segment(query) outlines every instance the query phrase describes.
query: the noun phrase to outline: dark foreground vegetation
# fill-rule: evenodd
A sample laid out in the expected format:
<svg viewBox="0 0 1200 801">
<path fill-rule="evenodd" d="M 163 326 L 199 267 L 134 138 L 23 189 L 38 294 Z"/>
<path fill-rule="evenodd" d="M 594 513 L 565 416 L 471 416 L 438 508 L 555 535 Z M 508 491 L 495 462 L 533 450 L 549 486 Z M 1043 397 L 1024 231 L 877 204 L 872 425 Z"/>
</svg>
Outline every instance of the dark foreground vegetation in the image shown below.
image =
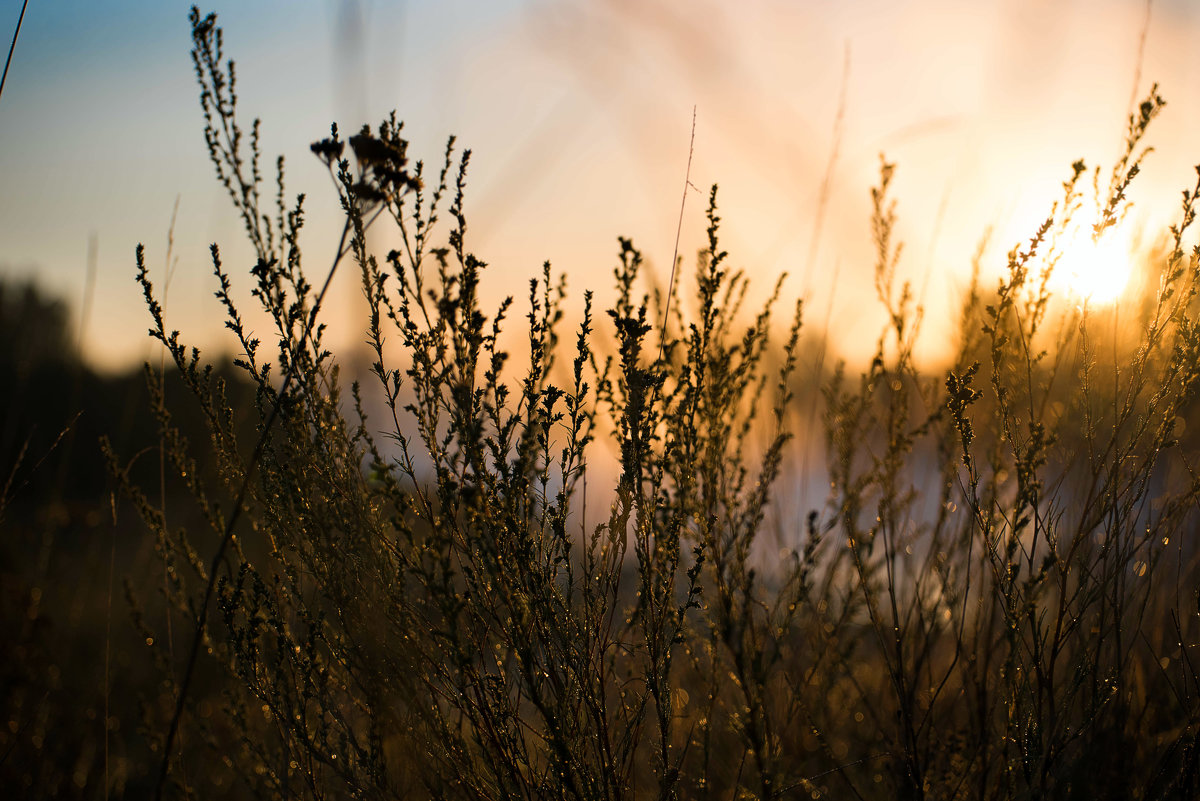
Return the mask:
<svg viewBox="0 0 1200 801">
<path fill-rule="evenodd" d="M 160 438 L 143 372 L 110 378 L 97 375 L 80 360 L 66 308 L 29 285 L 0 283 L 0 373 L 7 378 L 0 392 L 0 661 L 0 794 L 4 798 L 102 798 L 107 775 L 115 797 L 138 797 L 151 791 L 143 777 L 155 758 L 140 728 L 139 702 L 162 681 L 161 666 L 149 657 L 145 641 L 129 623 L 127 593 L 149 598 L 160 621 L 164 610 L 153 596 L 165 575 L 134 509 L 112 493 L 117 489 L 98 444 L 102 435 L 110 438 L 132 480 L 152 490 L 159 505 L 177 504 L 172 522 L 183 526 L 196 517 L 187 507 L 186 487 L 172 471 L 160 473 Z M 173 421 L 195 442 L 207 436 L 204 420 L 182 402 Z M 218 371 L 229 378 L 233 401 L 248 405 L 253 391 L 228 364 Z M 162 378 L 169 398 L 184 400 L 187 389 L 172 370 Z M 241 428 L 251 437 L 253 420 L 245 420 Z"/>
<path fill-rule="evenodd" d="M 1047 288 L 1065 230 L 1083 218 L 1098 237 L 1122 223 L 1144 133 L 1164 104 L 1154 91 L 1129 121 L 1126 155 L 1109 173 L 1074 165 L 1044 226 L 1010 252 L 999 284 L 973 282 L 960 310 L 958 353 L 947 371 L 930 376 L 913 361 L 921 313 L 896 271 L 890 164 L 872 193 L 877 295 L 890 320 L 866 371 L 822 370 L 823 350 L 803 326 L 802 308 L 743 314 L 747 281 L 720 248 L 715 187 L 710 197 L 708 242 L 682 291 L 645 292 L 641 253 L 619 241 L 615 304 L 601 314 L 545 269 L 522 298 L 489 310 L 479 299 L 485 265 L 469 251 L 464 202 L 467 156 L 448 146 L 438 168 L 411 161 L 396 120 L 312 145 L 335 178 L 346 219 L 338 255 L 310 281 L 301 262 L 302 201 L 263 184 L 257 129 L 238 126 L 233 78 L 213 16 L 191 16 L 208 149 L 256 253 L 254 298 L 276 326 L 269 335 L 249 330 L 216 246 L 211 253 L 219 299 L 242 349 L 233 372 L 213 369 L 169 328 L 139 248 L 138 276 L 171 368 L 147 370 L 152 432 L 118 439 L 120 414 L 92 413 L 87 371 L 36 358 L 46 376 L 21 379 L 42 397 L 88 397 L 88 416 L 63 426 L 75 444 L 57 464 L 79 476 L 34 490 L 49 469 L 25 469 L 7 433 L 3 455 L 25 482 L 4 496 L 6 642 L 0 779 L 18 795 L 495 799 L 555 798 L 1190 799 L 1200 796 L 1200 600 L 1197 565 L 1196 392 L 1200 378 L 1200 256 L 1189 245 L 1199 184 L 1189 181 L 1176 223 L 1142 264 L 1152 290 L 1116 312 L 1057 301 Z M 319 308 L 328 276 L 340 268 L 361 274 L 373 351 L 370 381 L 344 381 L 323 342 Z M 780 502 L 809 480 L 796 453 L 815 451 L 825 497 L 797 514 Z M 46 520 L 76 500 L 121 527 Z M 384 255 L 367 250 L 367 229 L 394 225 L 402 246 Z M 503 331 L 529 328 L 528 350 L 508 358 Z M 24 454 L 61 453 L 53 425 Z M 107 426 L 100 471 L 92 421 Z"/>
</svg>

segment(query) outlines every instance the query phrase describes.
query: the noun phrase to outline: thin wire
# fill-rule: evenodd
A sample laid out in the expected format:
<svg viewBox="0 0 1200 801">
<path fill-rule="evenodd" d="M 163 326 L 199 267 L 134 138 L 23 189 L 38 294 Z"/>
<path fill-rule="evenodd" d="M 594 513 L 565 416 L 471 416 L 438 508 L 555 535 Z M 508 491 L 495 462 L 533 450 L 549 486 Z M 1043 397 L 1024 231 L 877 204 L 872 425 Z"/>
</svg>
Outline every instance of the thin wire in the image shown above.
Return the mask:
<svg viewBox="0 0 1200 801">
<path fill-rule="evenodd" d="M 9 51 L 6 61 L 3 73 L 0 77 L 0 96 L 2 96 L 4 84 L 6 80 L 7 75 L 25 12 L 28 4 L 28 0 L 24 0 Z"/>
</svg>

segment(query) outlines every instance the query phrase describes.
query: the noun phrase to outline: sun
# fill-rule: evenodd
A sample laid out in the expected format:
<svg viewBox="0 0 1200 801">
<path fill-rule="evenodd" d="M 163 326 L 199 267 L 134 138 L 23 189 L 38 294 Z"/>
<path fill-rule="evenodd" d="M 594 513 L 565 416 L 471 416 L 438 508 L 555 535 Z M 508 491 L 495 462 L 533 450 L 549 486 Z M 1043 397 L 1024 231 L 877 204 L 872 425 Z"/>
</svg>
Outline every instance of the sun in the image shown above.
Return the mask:
<svg viewBox="0 0 1200 801">
<path fill-rule="evenodd" d="M 1095 238 L 1089 226 L 1081 226 L 1064 234 L 1060 242 L 1061 256 L 1056 264 L 1050 281 L 1051 287 L 1091 306 L 1111 304 L 1117 300 L 1128 285 L 1132 271 L 1132 249 L 1126 237 L 1119 231 L 1109 230 Z"/>
</svg>

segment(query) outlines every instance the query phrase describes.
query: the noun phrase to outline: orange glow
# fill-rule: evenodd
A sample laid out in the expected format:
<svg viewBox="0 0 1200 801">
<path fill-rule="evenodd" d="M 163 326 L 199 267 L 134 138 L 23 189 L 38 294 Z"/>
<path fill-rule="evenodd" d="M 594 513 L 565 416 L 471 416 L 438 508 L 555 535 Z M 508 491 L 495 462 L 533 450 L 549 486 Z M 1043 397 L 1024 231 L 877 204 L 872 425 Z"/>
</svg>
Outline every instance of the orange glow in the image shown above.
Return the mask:
<svg viewBox="0 0 1200 801">
<path fill-rule="evenodd" d="M 1127 287 L 1131 275 L 1133 254 L 1125 230 L 1119 229 L 1106 231 L 1098 237 L 1094 236 L 1090 226 L 1076 226 L 1061 236 L 1060 243 L 1061 256 L 1054 267 L 1050 282 L 1051 290 L 1092 306 L 1105 305 L 1115 302 Z"/>
</svg>

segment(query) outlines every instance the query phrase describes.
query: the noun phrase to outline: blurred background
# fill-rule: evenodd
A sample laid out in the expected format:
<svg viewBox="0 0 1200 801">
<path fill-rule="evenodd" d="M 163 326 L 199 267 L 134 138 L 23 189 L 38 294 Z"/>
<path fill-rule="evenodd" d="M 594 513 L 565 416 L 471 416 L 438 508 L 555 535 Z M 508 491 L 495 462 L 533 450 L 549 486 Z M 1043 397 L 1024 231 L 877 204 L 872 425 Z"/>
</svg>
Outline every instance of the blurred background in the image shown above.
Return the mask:
<svg viewBox="0 0 1200 801">
<path fill-rule="evenodd" d="M 1155 150 L 1133 188 L 1133 224 L 1151 243 L 1170 220 L 1200 158 L 1200 6 L 1190 0 L 845 0 L 841 2 L 668 0 L 442 0 L 414 2 L 240 0 L 217 8 L 228 56 L 236 59 L 243 122 L 261 118 L 265 167 L 286 155 L 288 191 L 308 195 L 304 251 L 310 276 L 324 275 L 340 232 L 340 211 L 328 174 L 307 148 L 336 122 L 347 134 L 394 111 L 406 122 L 413 155 L 438 166 L 448 135 L 474 151 L 467 195 L 467 247 L 491 265 L 483 280 L 486 305 L 522 288 L 547 259 L 569 278 L 576 314 L 586 287 L 605 298 L 621 235 L 632 237 L 665 285 L 675 241 L 695 114 L 694 149 L 679 252 L 688 268 L 704 242 L 706 188 L 719 182 L 724 247 L 763 293 L 787 270 L 786 298 L 807 297 L 811 325 L 828 328 L 830 350 L 855 362 L 870 354 L 884 317 L 874 301 L 869 189 L 877 183 L 881 153 L 898 165 L 893 187 L 904 250 L 899 269 L 928 308 L 920 354 L 933 366 L 953 346 L 952 321 L 980 239 L 992 231 L 982 268 L 990 281 L 1049 211 L 1076 158 L 1107 170 L 1122 152 L 1128 116 L 1156 82 L 1169 104 L 1148 137 Z M 30 0 L 0 103 L 0 635 L 0 787 L 15 797 L 143 797 L 153 781 L 151 744 L 174 698 L 146 644 L 176 636 L 158 598 L 168 578 L 134 509 L 120 500 L 97 443 L 108 435 L 120 464 L 177 527 L 204 530 L 181 484 L 170 480 L 139 365 L 161 363 L 135 274 L 134 247 L 143 242 L 169 326 L 220 363 L 232 347 L 214 291 L 208 245 L 217 243 L 244 299 L 253 260 L 236 216 L 208 161 L 189 49 L 188 4 L 153 0 Z M 357 271 L 343 269 L 325 307 L 333 346 L 343 354 L 364 339 Z M 176 422 L 192 443 L 208 436 L 198 410 L 180 402 Z M 22 2 L 0 0 L 0 41 L 9 42 Z M 233 408 L 250 408 L 249 388 L 232 382 Z M 172 374 L 167 380 L 168 403 L 187 394 Z M 809 500 L 796 493 L 797 515 Z"/>
<path fill-rule="evenodd" d="M 993 247 L 985 268 L 998 272 L 1007 249 L 1033 233 L 1077 158 L 1107 168 L 1121 151 L 1127 115 L 1155 81 L 1170 105 L 1151 131 L 1152 155 L 1132 194 L 1139 226 L 1168 220 L 1199 156 L 1193 132 L 1200 127 L 1200 63 L 1193 46 L 1200 31 L 1200 7 L 1186 0 L 950 0 L 817 2 L 617 0 L 378 2 L 243 2 L 218 8 L 228 56 L 237 59 L 242 115 L 262 118 L 265 161 L 288 157 L 288 191 L 308 194 L 308 269 L 323 272 L 339 231 L 334 188 L 307 146 L 336 122 L 348 132 L 393 110 L 407 123 L 414 154 L 436 164 L 449 134 L 474 151 L 468 196 L 469 248 L 493 266 L 485 284 L 495 298 L 532 275 L 547 258 L 576 288 L 605 289 L 620 235 L 631 236 L 663 276 L 670 264 L 695 108 L 695 158 L 680 250 L 688 266 L 702 244 L 707 186 L 719 182 L 725 241 L 735 263 L 758 276 L 790 272 L 789 292 L 811 298 L 810 320 L 832 308 L 835 349 L 854 360 L 868 353 L 878 332 L 870 308 L 869 188 L 877 181 L 880 153 L 898 164 L 894 187 L 905 250 L 900 267 L 929 307 L 923 354 L 934 360 L 945 348 L 937 313 L 959 297 L 981 235 L 991 226 Z M 106 373 L 127 369 L 151 355 L 142 300 L 132 279 L 134 246 L 143 241 L 159 283 L 166 277 L 168 229 L 178 202 L 167 314 L 190 343 L 228 348 L 213 293 L 208 244 L 220 243 L 230 270 L 243 280 L 251 264 L 223 189 L 214 181 L 203 143 L 184 2 L 30 2 L 0 105 L 0 279 L 31 280 L 64 302 L 87 363 Z M 335 341 L 359 343 L 356 276 L 346 270 L 329 307 Z M 0 13 L 5 42 L 16 21 L 20 2 L 5 0 Z"/>
</svg>

